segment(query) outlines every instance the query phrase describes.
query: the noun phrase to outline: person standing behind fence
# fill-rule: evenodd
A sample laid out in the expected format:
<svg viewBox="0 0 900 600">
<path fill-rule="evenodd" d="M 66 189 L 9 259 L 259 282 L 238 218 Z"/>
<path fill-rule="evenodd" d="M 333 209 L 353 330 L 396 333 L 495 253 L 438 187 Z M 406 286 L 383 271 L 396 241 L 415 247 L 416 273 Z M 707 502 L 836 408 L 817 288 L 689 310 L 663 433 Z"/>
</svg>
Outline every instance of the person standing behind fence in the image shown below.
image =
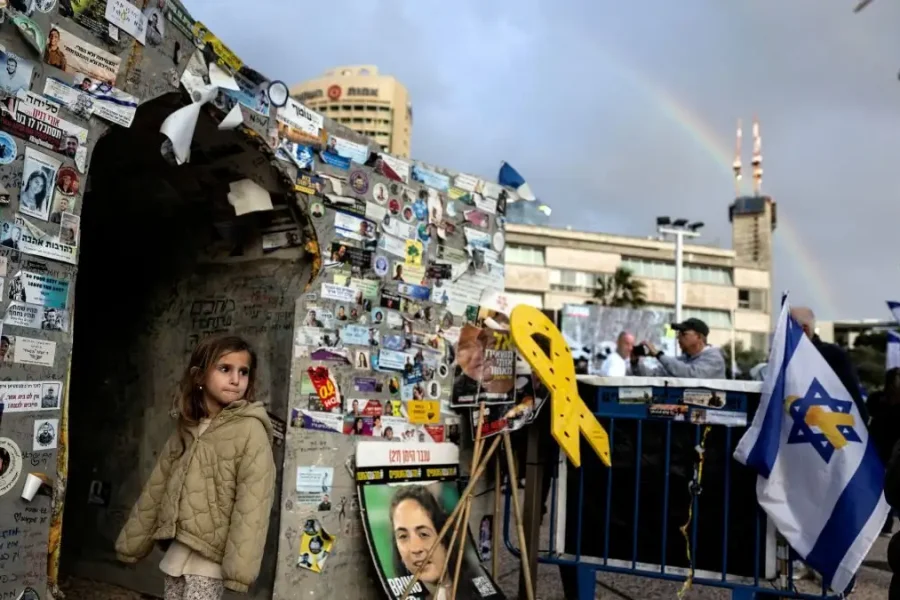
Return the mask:
<svg viewBox="0 0 900 600">
<path fill-rule="evenodd" d="M 801 327 L 806 335 L 811 339 L 816 348 L 843 384 L 857 408 L 864 424 L 868 422 L 869 413 L 865 402 L 862 397 L 860 384 L 854 367 L 847 353 L 838 345 L 822 341 L 815 331 L 815 316 L 812 310 L 806 307 L 791 307 L 791 316 Z"/>
<path fill-rule="evenodd" d="M 679 346 L 682 352 L 679 357 L 669 357 L 649 342 L 642 342 L 643 351 L 632 353 L 632 373 L 648 376 L 663 376 L 685 378 L 714 379 L 726 379 L 726 364 L 721 349 L 707 343 L 709 328 L 701 319 L 689 318 L 681 323 L 672 324 L 672 328 L 677 332 Z M 641 355 L 656 358 L 661 368 L 654 369 L 640 361 Z"/>
<path fill-rule="evenodd" d="M 893 447 L 886 471 L 884 495 L 886 500 L 894 512 L 900 509 L 900 442 Z M 893 573 L 889 589 L 888 600 L 900 600 L 900 532 L 893 535 L 889 543 L 887 554 L 888 563 Z"/>
<path fill-rule="evenodd" d="M 630 363 L 632 351 L 634 344 L 634 337 L 625 330 L 618 335 L 616 351 L 611 353 L 602 363 L 599 372 L 599 376 L 610 377 L 623 377 L 630 374 Z"/>
<path fill-rule="evenodd" d="M 149 555 L 156 541 L 167 551 L 159 567 L 165 575 L 165 600 L 220 600 L 225 588 L 245 593 L 258 576 L 274 497 L 275 471 L 271 441 L 274 430 L 263 405 L 253 400 L 258 360 L 248 343 L 237 336 L 202 339 L 195 349 L 182 379 L 176 405 L 179 425 L 164 447 L 156 465 L 115 544 L 118 559 L 132 564 Z"/>
<path fill-rule="evenodd" d="M 871 394 L 866 405 L 870 414 L 869 432 L 880 458 L 886 466 L 890 461 L 892 450 L 900 439 L 900 368 L 892 368 L 885 373 L 884 388 Z M 881 533 L 886 535 L 891 533 L 895 513 L 892 509 Z"/>
</svg>

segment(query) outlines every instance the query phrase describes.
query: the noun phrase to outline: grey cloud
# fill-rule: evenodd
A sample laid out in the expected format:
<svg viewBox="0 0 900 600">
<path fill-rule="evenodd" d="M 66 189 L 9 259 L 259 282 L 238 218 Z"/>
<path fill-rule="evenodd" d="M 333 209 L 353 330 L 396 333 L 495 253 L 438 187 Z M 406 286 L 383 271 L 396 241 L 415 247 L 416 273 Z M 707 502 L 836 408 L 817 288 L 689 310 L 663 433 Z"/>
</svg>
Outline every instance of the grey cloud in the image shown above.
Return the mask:
<svg viewBox="0 0 900 600">
<path fill-rule="evenodd" d="M 790 289 L 796 300 L 816 307 L 820 318 L 888 317 L 882 301 L 900 295 L 893 241 L 900 217 L 896 161 L 900 139 L 897 72 L 900 67 L 900 3 L 878 0 L 861 14 L 852 15 L 853 0 L 733 3 L 705 0 L 680 4 L 665 0 L 606 3 L 583 0 L 555 3 L 511 0 L 442 2 L 390 1 L 300 3 L 289 0 L 258 0 L 252 6 L 232 0 L 193 0 L 187 6 L 241 56 L 262 72 L 297 82 L 338 64 L 372 63 L 403 81 L 410 90 L 415 113 L 413 155 L 423 160 L 492 178 L 504 158 L 516 166 L 542 199 L 553 206 L 555 223 L 637 235 L 649 234 L 655 214 L 679 212 L 708 223 L 704 240 L 731 243 L 726 209 L 733 193 L 729 167 L 736 117 L 745 119 L 745 164 L 749 165 L 749 122 L 755 112 L 762 119 L 767 191 L 776 198 L 783 221 L 795 225 L 795 239 L 787 226 L 777 232 L 775 290 Z M 812 261 L 797 254 L 795 242 Z M 820 274 L 826 289 L 817 289 Z"/>
</svg>

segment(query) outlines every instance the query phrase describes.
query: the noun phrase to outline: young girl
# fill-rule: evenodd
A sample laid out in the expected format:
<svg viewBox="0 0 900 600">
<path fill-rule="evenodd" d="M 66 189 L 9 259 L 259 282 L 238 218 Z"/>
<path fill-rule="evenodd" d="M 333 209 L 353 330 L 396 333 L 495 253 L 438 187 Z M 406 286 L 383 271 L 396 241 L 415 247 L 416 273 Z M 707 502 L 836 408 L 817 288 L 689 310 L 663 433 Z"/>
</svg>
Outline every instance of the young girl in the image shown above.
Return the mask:
<svg viewBox="0 0 900 600">
<path fill-rule="evenodd" d="M 247 342 L 238 337 L 207 338 L 197 344 L 181 382 L 177 404 L 178 422 L 117 541 L 116 550 L 120 561 L 133 564 L 148 555 L 157 541 L 166 552 L 159 568 L 165 573 L 165 600 L 218 600 L 226 588 L 244 593 L 258 576 L 274 494 L 275 472 L 271 443 L 273 428 L 262 404 L 254 401 L 257 358 Z"/>
</svg>

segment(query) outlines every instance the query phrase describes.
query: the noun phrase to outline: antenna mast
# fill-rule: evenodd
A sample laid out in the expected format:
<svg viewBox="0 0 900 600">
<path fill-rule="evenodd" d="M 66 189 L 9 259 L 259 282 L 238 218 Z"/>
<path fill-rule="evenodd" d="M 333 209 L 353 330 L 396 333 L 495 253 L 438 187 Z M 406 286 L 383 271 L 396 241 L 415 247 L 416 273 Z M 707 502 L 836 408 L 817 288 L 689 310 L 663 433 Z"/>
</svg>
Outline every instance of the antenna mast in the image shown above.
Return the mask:
<svg viewBox="0 0 900 600">
<path fill-rule="evenodd" d="M 753 171 L 753 191 L 755 196 L 759 196 L 761 192 L 763 169 L 762 165 L 761 138 L 759 120 L 754 116 L 752 133 L 753 137 L 753 152 L 751 164 Z"/>
<path fill-rule="evenodd" d="M 735 156 L 733 164 L 734 181 L 735 189 L 735 197 L 739 197 L 741 193 L 742 167 L 741 155 L 742 137 L 742 124 L 741 119 L 737 119 Z"/>
</svg>

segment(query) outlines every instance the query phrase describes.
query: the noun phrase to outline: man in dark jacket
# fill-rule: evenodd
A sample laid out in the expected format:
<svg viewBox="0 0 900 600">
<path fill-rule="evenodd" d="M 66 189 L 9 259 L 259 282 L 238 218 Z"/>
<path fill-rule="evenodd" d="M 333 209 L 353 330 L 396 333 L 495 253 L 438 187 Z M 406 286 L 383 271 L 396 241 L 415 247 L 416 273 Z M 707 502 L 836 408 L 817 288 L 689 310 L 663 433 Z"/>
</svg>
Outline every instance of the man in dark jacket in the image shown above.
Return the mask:
<svg viewBox="0 0 900 600">
<path fill-rule="evenodd" d="M 900 368 L 892 368 L 885 373 L 884 388 L 873 393 L 869 398 L 867 404 L 870 413 L 869 434 L 882 461 L 885 465 L 889 463 L 894 446 L 900 441 L 900 386 Z M 892 507 L 881 533 L 886 535 L 892 532 L 893 521 L 896 512 Z"/>
<path fill-rule="evenodd" d="M 896 511 L 900 506 L 900 442 L 893 449 L 892 455 L 887 465 L 884 494 L 887 502 Z M 888 600 L 900 600 L 900 534 L 894 534 L 889 543 L 887 554 L 888 563 L 893 573 L 889 589 Z"/>
<path fill-rule="evenodd" d="M 805 333 L 811 340 L 829 366 L 833 370 L 849 393 L 859 412 L 863 423 L 868 423 L 868 410 L 860 392 L 860 385 L 855 369 L 852 364 L 847 353 L 839 346 L 831 343 L 823 342 L 815 332 L 815 316 L 812 310 L 806 307 L 791 307 L 791 315 L 801 326 Z"/>
</svg>

